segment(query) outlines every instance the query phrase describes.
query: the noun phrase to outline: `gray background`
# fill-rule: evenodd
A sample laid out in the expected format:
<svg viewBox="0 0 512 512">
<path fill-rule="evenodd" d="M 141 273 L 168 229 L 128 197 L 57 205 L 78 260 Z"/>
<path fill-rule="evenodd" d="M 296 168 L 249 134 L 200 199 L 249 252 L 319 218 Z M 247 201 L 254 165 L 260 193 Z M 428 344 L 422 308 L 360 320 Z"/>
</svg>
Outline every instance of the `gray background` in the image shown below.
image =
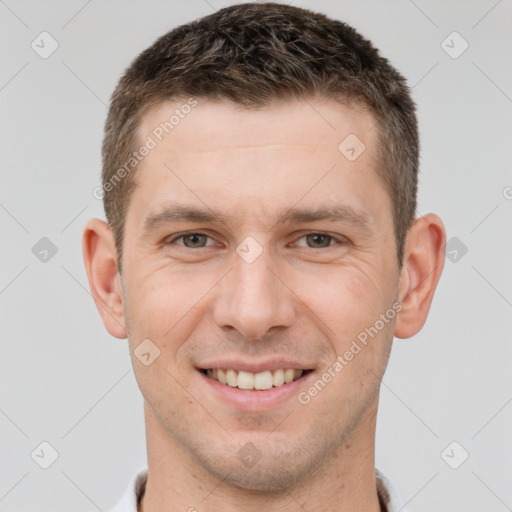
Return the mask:
<svg viewBox="0 0 512 512">
<path fill-rule="evenodd" d="M 100 144 L 108 99 L 123 70 L 138 53 L 171 28 L 232 3 L 218 0 L 164 1 L 26 1 L 0 0 L 0 42 L 3 54 L 0 75 L 0 126 L 1 166 L 0 215 L 2 246 L 0 272 L 1 339 L 0 380 L 0 511 L 107 510 L 116 502 L 133 473 L 146 463 L 142 403 L 132 372 L 126 341 L 113 339 L 106 333 L 89 292 L 81 254 L 81 234 L 87 218 L 103 215 L 102 205 L 91 193 L 100 183 Z M 512 201 L 511 144 L 512 138 L 511 1 L 327 1 L 307 2 L 296 0 L 293 5 L 310 7 L 347 22 L 371 39 L 408 79 L 418 103 L 422 140 L 422 170 L 419 214 L 434 210 L 446 223 L 450 252 L 426 327 L 413 339 L 396 341 L 382 388 L 377 434 L 376 464 L 390 479 L 410 512 L 437 511 L 512 511 L 512 406 L 510 324 L 512 301 Z M 30 47 L 42 31 L 48 31 L 60 46 L 45 60 Z M 48 237 L 59 250 L 44 263 L 31 250 L 42 237 Z M 464 42 L 453 35 L 447 40 L 452 56 L 442 48 L 442 42 L 456 30 L 470 47 L 455 59 Z M 47 470 L 39 465 L 51 462 L 51 449 L 38 446 L 46 440 L 60 455 Z M 461 460 L 465 449 L 470 457 L 457 469 L 450 468 Z M 442 451 L 453 441 L 459 443 L 446 452 Z"/>
</svg>

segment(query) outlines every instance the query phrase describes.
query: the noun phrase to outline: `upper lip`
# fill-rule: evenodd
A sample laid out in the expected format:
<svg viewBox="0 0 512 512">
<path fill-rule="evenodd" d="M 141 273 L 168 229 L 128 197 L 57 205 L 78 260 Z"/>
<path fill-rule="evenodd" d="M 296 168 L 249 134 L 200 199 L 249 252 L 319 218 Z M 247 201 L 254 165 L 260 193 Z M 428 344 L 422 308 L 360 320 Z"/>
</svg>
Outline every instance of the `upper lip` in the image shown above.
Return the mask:
<svg viewBox="0 0 512 512">
<path fill-rule="evenodd" d="M 286 369 L 309 370 L 314 368 L 313 364 L 306 362 L 300 362 L 289 359 L 275 358 L 257 361 L 252 361 L 236 359 L 226 359 L 228 358 L 211 361 L 207 361 L 199 365 L 197 369 L 230 369 L 255 373 L 259 373 L 268 370 Z"/>
</svg>

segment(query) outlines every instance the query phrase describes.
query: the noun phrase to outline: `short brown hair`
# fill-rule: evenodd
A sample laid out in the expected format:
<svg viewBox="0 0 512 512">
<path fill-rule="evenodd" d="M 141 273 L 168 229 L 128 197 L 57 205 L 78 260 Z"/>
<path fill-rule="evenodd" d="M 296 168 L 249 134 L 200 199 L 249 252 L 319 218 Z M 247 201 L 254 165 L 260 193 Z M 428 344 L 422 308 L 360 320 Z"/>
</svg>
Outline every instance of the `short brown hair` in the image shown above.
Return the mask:
<svg viewBox="0 0 512 512">
<path fill-rule="evenodd" d="M 372 44 L 347 24 L 305 9 L 274 3 L 255 3 L 230 6 L 193 22 L 178 27 L 161 37 L 133 61 L 120 80 L 113 94 L 106 124 L 102 151 L 103 161 L 102 179 L 104 207 L 108 223 L 114 235 L 119 265 L 121 269 L 124 221 L 131 193 L 135 185 L 126 163 L 133 155 L 142 118 L 150 108 L 166 100 L 193 98 L 226 99 L 249 108 L 265 107 L 272 99 L 303 98 L 318 96 L 346 103 L 353 102 L 369 110 L 375 118 L 378 131 L 377 171 L 391 197 L 398 260 L 401 265 L 406 234 L 415 217 L 419 158 L 419 143 L 415 106 L 404 78 Z"/>
</svg>

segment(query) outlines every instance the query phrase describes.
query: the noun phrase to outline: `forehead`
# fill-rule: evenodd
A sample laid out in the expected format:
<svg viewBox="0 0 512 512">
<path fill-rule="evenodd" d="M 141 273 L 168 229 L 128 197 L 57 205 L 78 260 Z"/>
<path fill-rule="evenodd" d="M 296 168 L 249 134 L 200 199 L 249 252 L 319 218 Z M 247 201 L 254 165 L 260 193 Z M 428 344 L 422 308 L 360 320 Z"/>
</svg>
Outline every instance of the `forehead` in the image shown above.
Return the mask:
<svg viewBox="0 0 512 512">
<path fill-rule="evenodd" d="M 228 149 L 250 150 L 258 149 L 260 153 L 264 146 L 285 151 L 296 149 L 301 145 L 306 151 L 339 150 L 338 145 L 350 134 L 356 135 L 370 150 L 376 133 L 374 117 L 366 108 L 355 104 L 350 106 L 331 100 L 318 98 L 302 99 L 274 100 L 263 107 L 248 108 L 226 100 L 215 100 L 197 97 L 194 101 L 195 106 L 191 107 L 189 100 L 163 102 L 150 109 L 143 118 L 138 131 L 140 139 L 153 138 L 158 145 L 174 146 L 179 152 L 195 153 Z"/>
<path fill-rule="evenodd" d="M 149 111 L 144 117 L 139 129 L 139 143 L 151 140 L 152 148 L 138 166 L 134 196 L 155 211 L 166 203 L 182 199 L 226 209 L 237 210 L 239 218 L 259 212 L 268 216 L 274 211 L 285 209 L 300 201 L 302 206 L 334 206 L 349 201 L 358 210 L 364 210 L 364 197 L 373 187 L 377 193 L 382 186 L 375 170 L 373 154 L 377 136 L 373 116 L 364 108 L 348 106 L 329 100 L 312 99 L 304 100 L 276 101 L 262 108 L 250 109 L 225 101 L 198 98 L 194 107 L 187 100 L 162 103 Z"/>
</svg>

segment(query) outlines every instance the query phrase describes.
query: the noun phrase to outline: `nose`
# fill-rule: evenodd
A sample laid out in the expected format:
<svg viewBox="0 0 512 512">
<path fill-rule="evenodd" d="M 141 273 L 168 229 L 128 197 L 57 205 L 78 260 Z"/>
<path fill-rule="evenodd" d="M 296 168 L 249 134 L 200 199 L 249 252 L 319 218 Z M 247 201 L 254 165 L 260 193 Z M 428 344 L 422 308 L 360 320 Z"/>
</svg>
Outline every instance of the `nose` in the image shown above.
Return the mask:
<svg viewBox="0 0 512 512">
<path fill-rule="evenodd" d="M 287 327 L 293 325 L 296 313 L 293 293 L 284 281 L 273 268 L 272 259 L 264 251 L 253 263 L 248 263 L 236 255 L 234 267 L 220 284 L 215 303 L 214 320 L 218 326 L 224 329 L 235 329 L 247 339 L 262 339 L 272 328 Z"/>
</svg>

